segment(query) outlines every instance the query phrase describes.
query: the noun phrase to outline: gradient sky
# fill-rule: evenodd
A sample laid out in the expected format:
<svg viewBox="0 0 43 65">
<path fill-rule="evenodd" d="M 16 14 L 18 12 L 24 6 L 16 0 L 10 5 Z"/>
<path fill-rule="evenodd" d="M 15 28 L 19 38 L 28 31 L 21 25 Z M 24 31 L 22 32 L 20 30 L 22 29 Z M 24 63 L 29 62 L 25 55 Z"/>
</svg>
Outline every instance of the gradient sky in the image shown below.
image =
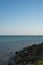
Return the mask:
<svg viewBox="0 0 43 65">
<path fill-rule="evenodd" d="M 10 35 L 8 34 L 13 35 L 43 35 L 43 0 L 0 0 L 0 35 Z"/>
</svg>

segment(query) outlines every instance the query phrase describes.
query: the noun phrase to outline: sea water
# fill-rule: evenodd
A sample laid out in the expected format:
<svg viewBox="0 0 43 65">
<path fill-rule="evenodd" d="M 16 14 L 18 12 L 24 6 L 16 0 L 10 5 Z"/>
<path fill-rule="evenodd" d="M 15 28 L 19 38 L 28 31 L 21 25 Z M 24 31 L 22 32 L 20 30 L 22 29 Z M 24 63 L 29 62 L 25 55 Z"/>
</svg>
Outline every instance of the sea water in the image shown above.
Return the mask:
<svg viewBox="0 0 43 65">
<path fill-rule="evenodd" d="M 22 48 L 33 44 L 37 44 L 43 42 L 43 36 L 0 36 L 0 63 L 3 63 L 4 61 L 8 61 L 8 58 L 12 55 L 10 54 L 15 53 L 15 51 L 21 50 Z"/>
</svg>

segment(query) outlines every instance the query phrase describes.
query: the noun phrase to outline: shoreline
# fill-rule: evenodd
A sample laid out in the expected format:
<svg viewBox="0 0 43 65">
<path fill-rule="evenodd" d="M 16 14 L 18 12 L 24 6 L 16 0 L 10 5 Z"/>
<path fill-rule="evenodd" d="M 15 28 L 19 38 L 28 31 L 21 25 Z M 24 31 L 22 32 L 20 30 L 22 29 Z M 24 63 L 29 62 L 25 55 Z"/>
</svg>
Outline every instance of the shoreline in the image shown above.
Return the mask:
<svg viewBox="0 0 43 65">
<path fill-rule="evenodd" d="M 35 65 L 35 63 L 36 65 L 38 61 L 42 59 L 43 59 L 43 42 L 38 44 L 33 44 L 29 46 L 25 47 L 23 47 L 23 49 L 15 52 L 15 56 L 10 57 L 9 62 L 8 60 L 8 65 L 10 65 L 11 64 L 12 65 L 13 62 L 14 65 L 26 65 L 30 63 Z"/>
<path fill-rule="evenodd" d="M 2 58 L 2 60 L 0 59 L 1 60 L 0 63 L 1 61 L 2 65 L 11 65 L 9 64 L 13 65 L 11 64 L 18 65 L 19 65 L 20 62 L 20 65 L 21 65 L 22 62 L 22 65 L 25 64 L 23 65 L 27 64 L 26 65 L 30 63 L 32 64 L 33 62 L 33 64 L 38 62 L 41 58 L 41 56 L 43 56 L 43 54 L 41 55 L 39 55 L 43 52 L 43 42 L 41 43 L 33 44 L 23 47 L 21 48 L 23 49 L 20 49 L 14 52 L 12 51 L 8 52 L 9 56 L 9 58 L 7 57 L 8 58 L 7 62 L 4 62 Z M 41 50 L 42 52 L 40 52 Z M 16 59 L 16 63 L 15 61 Z M 38 52 L 38 53 L 37 54 L 37 52 Z M 19 60 L 19 58 L 20 58 L 20 59 Z M 29 59 L 28 60 L 28 58 L 29 58 Z M 18 60 L 18 61 L 17 62 L 17 60 Z M 34 60 L 36 61 L 33 61 Z M 4 63 L 2 63 L 2 62 L 3 62 Z"/>
</svg>

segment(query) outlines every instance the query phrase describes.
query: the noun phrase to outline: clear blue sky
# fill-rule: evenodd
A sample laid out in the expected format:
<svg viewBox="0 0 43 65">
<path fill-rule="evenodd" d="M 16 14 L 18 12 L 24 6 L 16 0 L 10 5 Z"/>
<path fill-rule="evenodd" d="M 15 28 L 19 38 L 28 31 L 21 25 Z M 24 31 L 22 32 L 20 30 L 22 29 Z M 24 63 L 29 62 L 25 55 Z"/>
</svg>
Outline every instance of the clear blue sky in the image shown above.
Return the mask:
<svg viewBox="0 0 43 65">
<path fill-rule="evenodd" d="M 0 0 L 0 35 L 10 35 L 8 34 L 13 35 L 42 35 L 43 33 L 43 0 Z"/>
</svg>

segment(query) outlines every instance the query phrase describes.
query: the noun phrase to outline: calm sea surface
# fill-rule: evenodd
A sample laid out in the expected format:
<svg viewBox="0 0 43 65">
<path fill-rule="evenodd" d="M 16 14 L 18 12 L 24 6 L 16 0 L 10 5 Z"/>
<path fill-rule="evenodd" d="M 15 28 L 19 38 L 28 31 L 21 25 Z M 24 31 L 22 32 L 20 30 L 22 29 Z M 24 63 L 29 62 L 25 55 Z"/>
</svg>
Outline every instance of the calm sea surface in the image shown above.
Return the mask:
<svg viewBox="0 0 43 65">
<path fill-rule="evenodd" d="M 29 45 L 36 44 L 42 42 L 43 42 L 43 36 L 0 36 L 0 64 L 4 59 L 7 60 L 9 59 L 7 58 L 11 56 L 10 52 L 11 54 L 13 51 L 13 53 L 17 50 L 23 49 L 21 48 Z M 2 61 L 1 62 L 1 60 L 2 60 Z"/>
</svg>

